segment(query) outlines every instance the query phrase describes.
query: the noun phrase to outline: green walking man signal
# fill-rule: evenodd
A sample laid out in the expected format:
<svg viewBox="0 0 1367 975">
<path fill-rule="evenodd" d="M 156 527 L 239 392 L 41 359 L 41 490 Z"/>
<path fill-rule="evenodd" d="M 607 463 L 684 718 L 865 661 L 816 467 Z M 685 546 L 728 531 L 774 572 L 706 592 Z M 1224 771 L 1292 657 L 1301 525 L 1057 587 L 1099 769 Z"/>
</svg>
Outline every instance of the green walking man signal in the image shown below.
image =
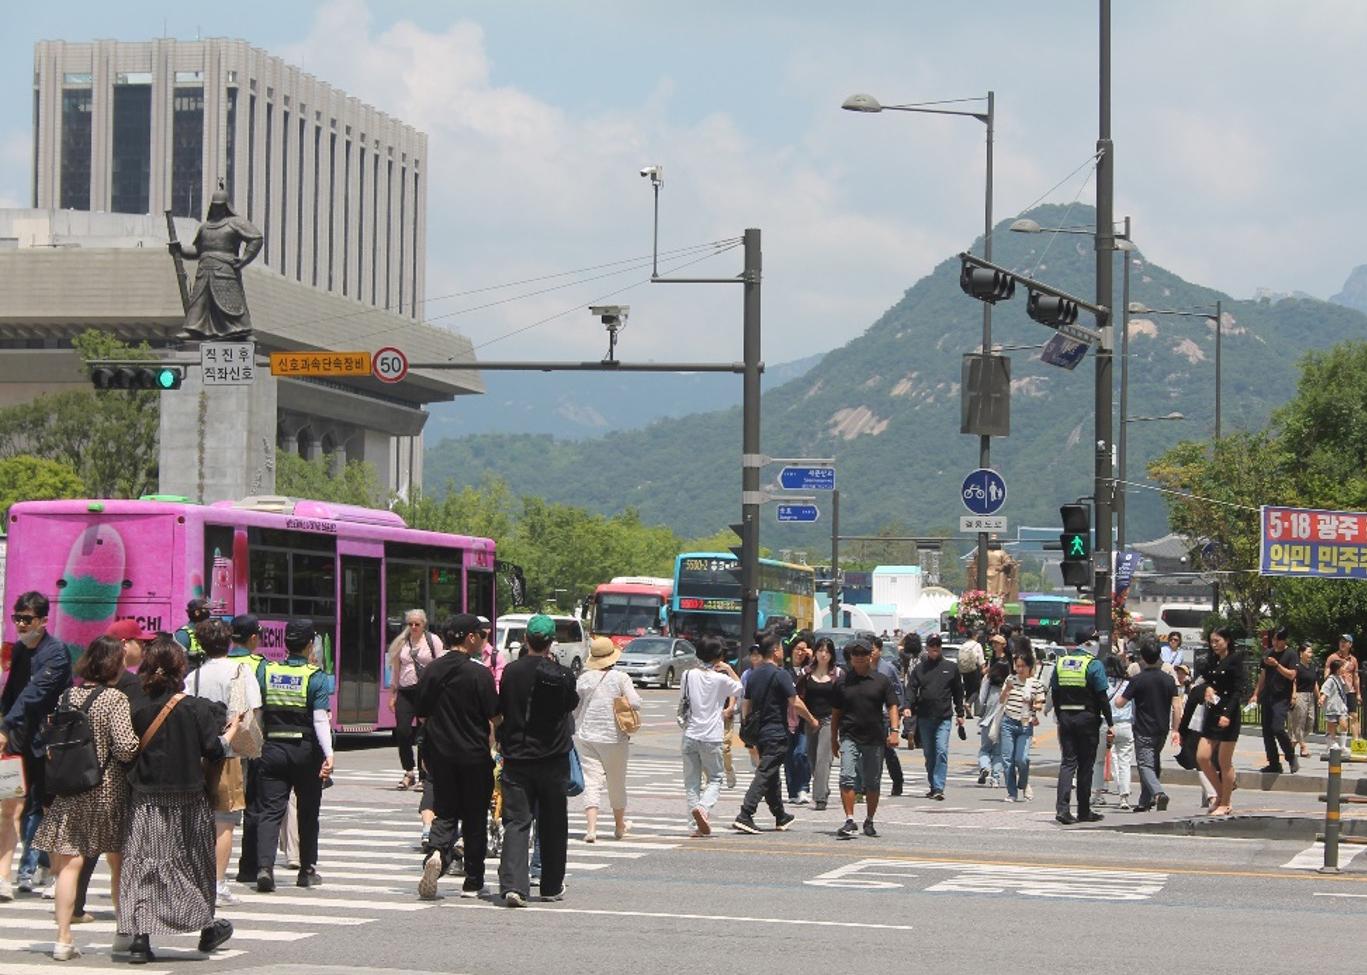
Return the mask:
<svg viewBox="0 0 1367 975">
<path fill-rule="evenodd" d="M 1061 567 L 1064 584 L 1077 587 L 1090 587 L 1092 583 L 1091 540 L 1091 509 L 1085 504 L 1064 504 L 1060 508 L 1063 532 L 1059 537 L 1063 556 Z"/>
</svg>

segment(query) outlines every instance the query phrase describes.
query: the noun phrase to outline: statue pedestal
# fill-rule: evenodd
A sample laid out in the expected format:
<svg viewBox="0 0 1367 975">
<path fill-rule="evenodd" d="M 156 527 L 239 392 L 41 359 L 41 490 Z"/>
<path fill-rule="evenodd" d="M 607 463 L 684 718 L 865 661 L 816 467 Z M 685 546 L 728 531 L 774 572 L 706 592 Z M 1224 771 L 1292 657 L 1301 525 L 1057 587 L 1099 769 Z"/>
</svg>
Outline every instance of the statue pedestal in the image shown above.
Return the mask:
<svg viewBox="0 0 1367 975">
<path fill-rule="evenodd" d="M 258 358 L 254 383 L 249 386 L 204 386 L 196 352 L 189 362 L 181 390 L 160 393 L 159 491 L 164 494 L 180 495 L 206 503 L 275 492 L 275 463 L 277 424 L 277 381 L 270 373 L 268 361 Z"/>
</svg>

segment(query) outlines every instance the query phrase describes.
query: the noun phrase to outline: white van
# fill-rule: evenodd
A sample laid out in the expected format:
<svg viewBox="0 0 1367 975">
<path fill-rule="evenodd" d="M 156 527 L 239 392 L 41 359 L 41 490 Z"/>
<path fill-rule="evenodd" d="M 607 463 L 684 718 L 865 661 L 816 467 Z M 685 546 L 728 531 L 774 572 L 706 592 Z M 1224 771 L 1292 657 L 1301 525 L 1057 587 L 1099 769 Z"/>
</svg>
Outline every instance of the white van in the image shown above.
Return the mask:
<svg viewBox="0 0 1367 975">
<path fill-rule="evenodd" d="M 1202 643 L 1204 623 L 1214 613 L 1209 603 L 1161 603 L 1154 627 L 1154 635 L 1160 643 L 1166 642 L 1171 632 L 1179 632 L 1183 645 L 1193 645 Z"/>
<path fill-rule="evenodd" d="M 590 647 L 588 636 L 580 620 L 572 616 L 557 616 L 550 616 L 555 623 L 556 633 L 552 651 L 560 663 L 571 670 L 577 677 L 582 671 L 587 661 Z M 493 644 L 496 650 L 505 660 L 510 661 L 517 658 L 524 642 L 526 626 L 533 614 L 507 614 L 499 617 L 496 622 Z"/>
</svg>

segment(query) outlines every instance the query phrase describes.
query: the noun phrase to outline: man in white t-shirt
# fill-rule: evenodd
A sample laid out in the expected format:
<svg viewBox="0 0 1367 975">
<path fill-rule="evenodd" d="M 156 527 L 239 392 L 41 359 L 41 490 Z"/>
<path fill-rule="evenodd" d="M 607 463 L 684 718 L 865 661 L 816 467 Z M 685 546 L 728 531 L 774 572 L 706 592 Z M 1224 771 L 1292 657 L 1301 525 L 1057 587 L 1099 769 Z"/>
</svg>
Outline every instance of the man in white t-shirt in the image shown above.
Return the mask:
<svg viewBox="0 0 1367 975">
<path fill-rule="evenodd" d="M 728 700 L 740 694 L 742 685 L 733 669 L 723 661 L 724 646 L 719 638 L 702 637 L 695 648 L 701 667 L 685 671 L 681 684 L 680 717 L 683 727 L 682 751 L 687 806 L 696 826 L 693 836 L 706 836 L 711 834 L 709 814 L 719 797 L 723 772 L 723 711 Z M 707 786 L 702 787 L 702 774 L 707 774 Z"/>
<path fill-rule="evenodd" d="M 964 690 L 966 714 L 971 717 L 977 700 L 983 674 L 986 668 L 986 661 L 983 646 L 979 639 L 986 635 L 980 632 L 963 643 L 960 648 L 957 660 L 959 669 L 964 685 Z"/>
</svg>

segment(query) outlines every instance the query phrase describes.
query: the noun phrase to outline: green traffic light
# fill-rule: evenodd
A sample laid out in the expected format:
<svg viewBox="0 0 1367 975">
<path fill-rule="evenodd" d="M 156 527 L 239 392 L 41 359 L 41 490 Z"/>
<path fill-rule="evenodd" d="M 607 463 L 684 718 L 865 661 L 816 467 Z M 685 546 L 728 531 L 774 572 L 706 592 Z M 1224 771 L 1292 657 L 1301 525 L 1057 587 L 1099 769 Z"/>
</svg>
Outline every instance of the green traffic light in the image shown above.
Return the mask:
<svg viewBox="0 0 1367 975">
<path fill-rule="evenodd" d="M 1071 534 L 1066 537 L 1067 557 L 1072 558 L 1086 558 L 1088 554 L 1088 549 L 1086 536 L 1081 534 Z"/>
<path fill-rule="evenodd" d="M 172 390 L 178 387 L 178 376 L 176 370 L 171 368 L 160 368 L 156 375 L 156 383 L 158 388 L 162 390 Z"/>
</svg>

